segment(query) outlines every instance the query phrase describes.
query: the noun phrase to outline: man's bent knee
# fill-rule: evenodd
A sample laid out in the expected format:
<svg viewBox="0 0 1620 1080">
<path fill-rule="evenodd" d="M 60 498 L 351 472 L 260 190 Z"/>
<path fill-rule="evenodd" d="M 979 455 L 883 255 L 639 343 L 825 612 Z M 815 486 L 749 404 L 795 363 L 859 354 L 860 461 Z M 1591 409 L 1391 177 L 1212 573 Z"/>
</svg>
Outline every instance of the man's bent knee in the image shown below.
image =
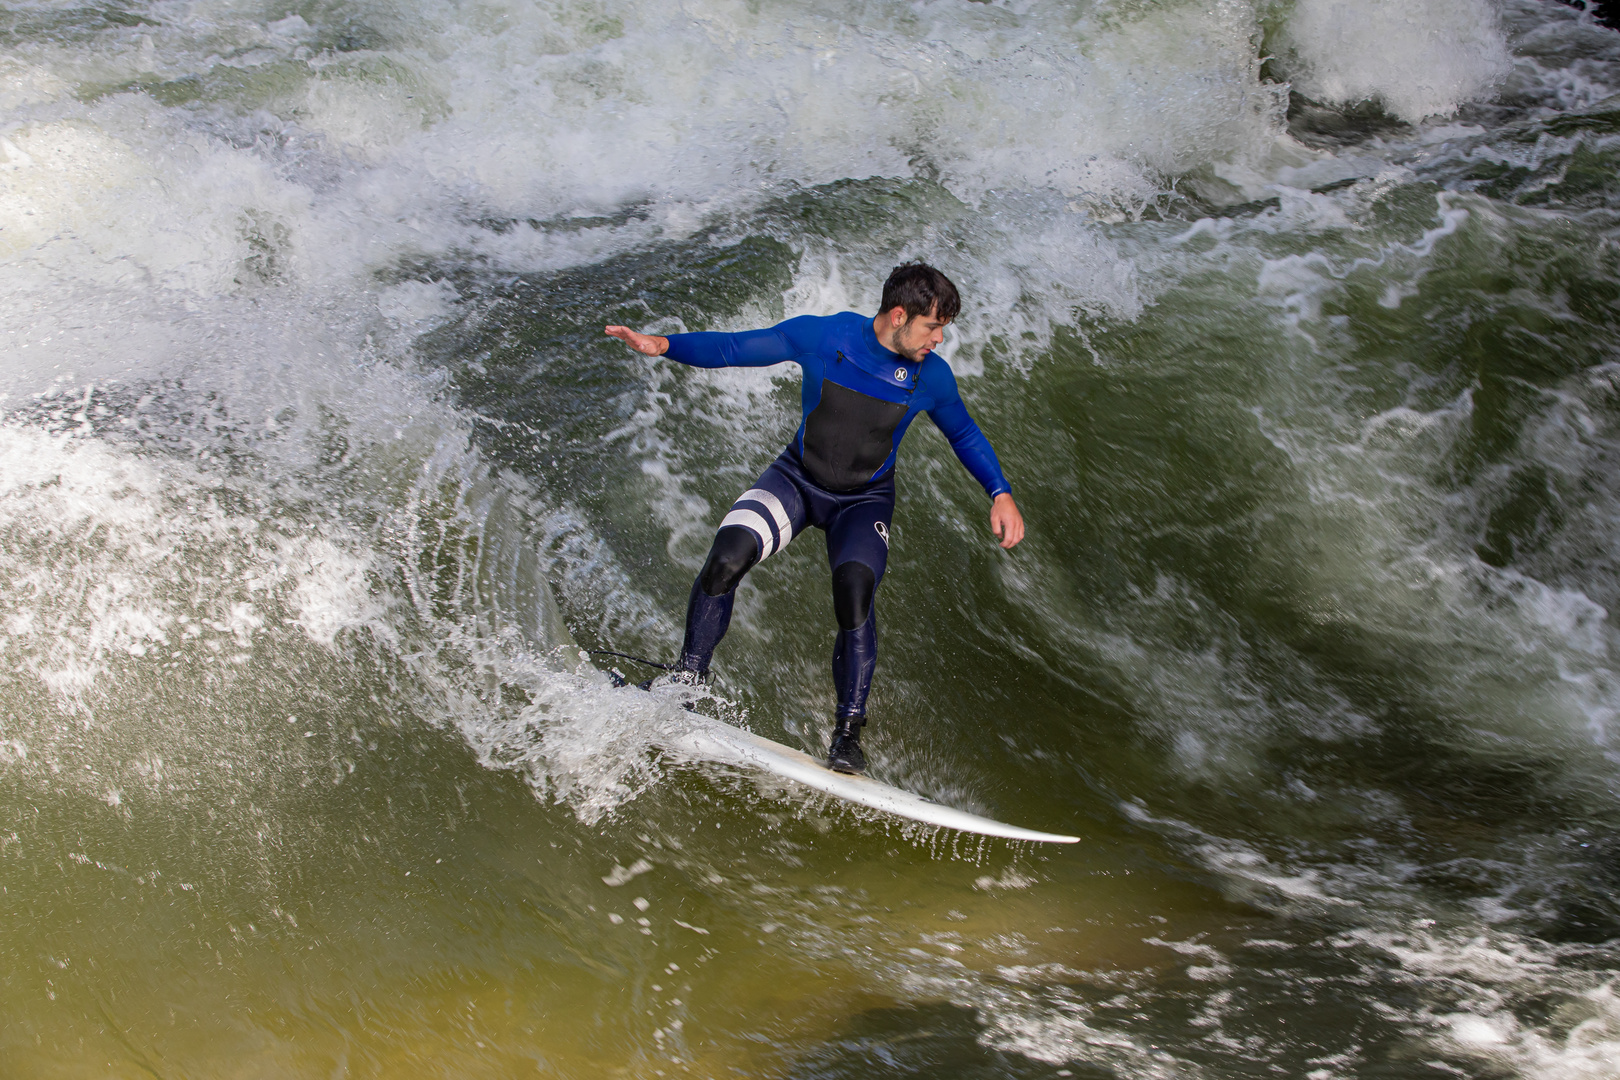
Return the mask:
<svg viewBox="0 0 1620 1080">
<path fill-rule="evenodd" d="M 719 530 L 699 576 L 699 585 L 708 596 L 716 597 L 733 591 L 749 570 L 759 561 L 760 543 L 751 530 L 738 526 L 731 526 Z"/>
<path fill-rule="evenodd" d="M 876 577 L 873 570 L 864 563 L 852 561 L 841 564 L 834 569 L 832 583 L 836 618 L 841 629 L 845 631 L 855 630 L 866 622 L 871 610 L 876 586 Z"/>
</svg>

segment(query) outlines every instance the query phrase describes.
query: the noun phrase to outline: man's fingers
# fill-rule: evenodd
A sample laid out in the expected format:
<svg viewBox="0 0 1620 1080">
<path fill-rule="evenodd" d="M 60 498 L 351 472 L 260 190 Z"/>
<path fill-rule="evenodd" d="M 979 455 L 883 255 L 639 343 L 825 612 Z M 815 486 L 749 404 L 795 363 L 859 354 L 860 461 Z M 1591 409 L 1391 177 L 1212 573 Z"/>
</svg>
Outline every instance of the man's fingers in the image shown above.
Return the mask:
<svg viewBox="0 0 1620 1080">
<path fill-rule="evenodd" d="M 1010 548 L 1021 539 L 1022 531 L 1020 527 L 1021 523 L 1016 514 L 1010 514 L 998 509 L 992 513 L 991 520 L 992 534 L 997 538 L 999 545 L 1004 549 Z"/>
<path fill-rule="evenodd" d="M 1021 514 L 1012 506 L 994 508 L 991 516 L 992 534 L 998 538 L 999 544 L 1003 549 L 1009 549 L 1023 540 L 1025 530 Z"/>
<path fill-rule="evenodd" d="M 658 336 L 641 334 L 623 326 L 605 326 L 605 333 L 621 340 L 637 351 L 649 356 L 661 356 L 667 347 L 667 339 Z"/>
</svg>

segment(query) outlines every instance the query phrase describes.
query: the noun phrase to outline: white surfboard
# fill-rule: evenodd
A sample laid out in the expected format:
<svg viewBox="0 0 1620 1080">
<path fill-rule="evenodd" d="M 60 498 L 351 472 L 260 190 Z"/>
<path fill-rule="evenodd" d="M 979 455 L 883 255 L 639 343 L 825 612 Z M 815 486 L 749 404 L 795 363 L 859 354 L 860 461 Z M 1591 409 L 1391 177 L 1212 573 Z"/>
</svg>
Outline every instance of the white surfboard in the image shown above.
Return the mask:
<svg viewBox="0 0 1620 1080">
<path fill-rule="evenodd" d="M 841 799 L 907 819 L 976 834 L 1019 840 L 1068 844 L 1078 842 L 1079 838 L 1022 828 L 935 803 L 919 795 L 867 777 L 835 773 L 822 762 L 802 752 L 723 722 L 693 715 L 690 726 L 670 738 L 671 748 L 700 759 L 744 766 L 790 780 Z"/>
</svg>

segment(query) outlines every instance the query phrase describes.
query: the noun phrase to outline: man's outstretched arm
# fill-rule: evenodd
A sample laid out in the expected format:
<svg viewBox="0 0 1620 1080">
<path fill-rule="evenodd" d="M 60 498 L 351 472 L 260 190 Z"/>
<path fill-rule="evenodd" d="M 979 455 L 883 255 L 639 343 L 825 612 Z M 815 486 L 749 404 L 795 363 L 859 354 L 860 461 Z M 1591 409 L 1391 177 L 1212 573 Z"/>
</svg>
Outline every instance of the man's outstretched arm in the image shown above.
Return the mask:
<svg viewBox="0 0 1620 1080">
<path fill-rule="evenodd" d="M 768 328 L 731 333 L 715 332 L 691 332 L 668 337 L 641 334 L 622 326 L 607 326 L 605 332 L 647 356 L 665 356 L 680 363 L 703 368 L 739 367 L 762 367 L 795 360 L 818 347 L 825 329 L 825 320 L 807 316 L 802 316 Z"/>
<path fill-rule="evenodd" d="M 669 339 L 663 336 L 642 334 L 623 326 L 610 325 L 605 327 L 606 334 L 618 338 L 640 353 L 650 356 L 664 355 L 669 350 Z"/>
</svg>

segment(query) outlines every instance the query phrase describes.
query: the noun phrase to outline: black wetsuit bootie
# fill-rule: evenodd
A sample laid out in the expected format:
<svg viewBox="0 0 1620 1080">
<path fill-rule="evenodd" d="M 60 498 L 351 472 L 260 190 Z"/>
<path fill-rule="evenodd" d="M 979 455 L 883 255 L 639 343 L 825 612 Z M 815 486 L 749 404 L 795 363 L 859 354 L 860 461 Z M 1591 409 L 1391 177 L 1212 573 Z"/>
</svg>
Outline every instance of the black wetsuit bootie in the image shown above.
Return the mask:
<svg viewBox="0 0 1620 1080">
<path fill-rule="evenodd" d="M 837 720 L 828 755 L 828 767 L 834 771 L 847 774 L 861 774 L 866 766 L 864 754 L 858 742 L 859 730 L 866 722 L 865 717 L 842 717 Z"/>
<path fill-rule="evenodd" d="M 706 686 L 708 682 L 708 672 L 676 668 L 672 668 L 663 673 L 636 685 L 643 691 L 650 691 L 654 685 L 669 685 Z"/>
</svg>

